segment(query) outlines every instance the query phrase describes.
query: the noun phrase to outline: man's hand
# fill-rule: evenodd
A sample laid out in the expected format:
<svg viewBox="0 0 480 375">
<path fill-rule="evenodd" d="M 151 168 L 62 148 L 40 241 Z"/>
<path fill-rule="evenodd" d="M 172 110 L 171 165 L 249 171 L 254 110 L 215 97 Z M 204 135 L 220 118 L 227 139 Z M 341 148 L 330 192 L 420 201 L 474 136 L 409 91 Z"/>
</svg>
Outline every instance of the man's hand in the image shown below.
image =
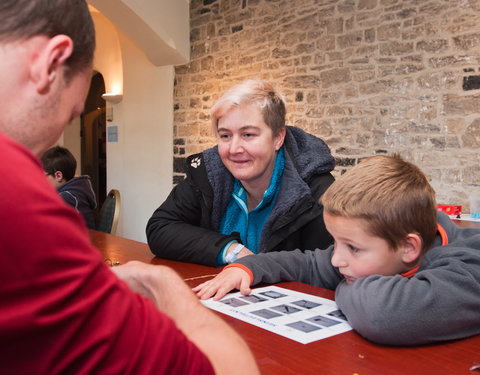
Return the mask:
<svg viewBox="0 0 480 375">
<path fill-rule="evenodd" d="M 161 308 L 159 299 L 157 301 L 157 292 L 163 288 L 168 288 L 167 282 L 179 283 L 183 284 L 183 282 L 177 274 L 167 267 L 163 266 L 156 266 L 137 261 L 130 261 L 125 264 L 111 268 L 112 272 L 113 272 L 130 287 L 130 289 L 152 300 L 156 304 L 157 308 Z"/>
<path fill-rule="evenodd" d="M 112 268 L 113 272 L 133 290 L 153 300 L 158 309 L 170 317 L 181 331 L 209 358 L 217 374 L 239 375 L 248 374 L 255 375 L 259 374 L 254 358 L 246 344 L 234 330 L 215 314 L 203 306 L 192 291 L 176 272 L 168 267 L 149 265 L 141 262 L 133 261 L 120 266 Z M 248 281 L 249 277 L 246 272 L 239 270 L 247 275 Z M 246 284 L 248 290 L 249 280 Z"/>
<path fill-rule="evenodd" d="M 225 269 L 214 278 L 195 287 L 193 290 L 200 299 L 207 299 L 213 296 L 213 300 L 219 300 L 229 292 L 234 289 L 238 289 L 242 294 L 247 295 L 251 293 L 250 284 L 250 278 L 247 272 L 237 267 L 230 267 Z"/>
</svg>

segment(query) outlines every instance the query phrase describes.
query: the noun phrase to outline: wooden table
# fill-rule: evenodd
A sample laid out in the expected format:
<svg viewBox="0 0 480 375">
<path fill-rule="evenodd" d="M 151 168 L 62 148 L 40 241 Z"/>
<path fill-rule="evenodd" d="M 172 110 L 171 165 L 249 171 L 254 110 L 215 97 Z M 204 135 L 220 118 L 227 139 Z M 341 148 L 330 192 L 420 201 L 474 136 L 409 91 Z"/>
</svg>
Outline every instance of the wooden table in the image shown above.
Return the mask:
<svg viewBox="0 0 480 375">
<path fill-rule="evenodd" d="M 443 344 L 412 347 L 390 347 L 374 344 L 364 339 L 355 332 L 350 331 L 308 344 L 304 345 L 228 316 L 222 314 L 223 318 L 240 333 L 249 345 L 257 360 L 262 374 L 281 375 L 305 374 L 360 375 L 421 375 L 457 375 L 466 374 L 475 375 L 478 371 L 468 371 L 475 361 L 480 363 L 480 335 L 471 338 Z M 278 286 L 326 298 L 333 299 L 334 295 L 332 291 L 297 282 L 275 284 Z"/>
<path fill-rule="evenodd" d="M 480 228 L 480 222 L 476 221 L 460 220 L 452 219 L 452 221 L 458 225 L 458 226 L 468 228 Z"/>
<path fill-rule="evenodd" d="M 469 368 L 476 362 L 480 362 L 480 335 L 467 339 L 436 345 L 430 345 L 415 347 L 390 347 L 374 344 L 362 338 L 354 330 L 308 344 L 301 344 L 218 312 L 218 314 L 226 321 L 246 340 L 255 356 L 262 374 L 281 375 L 305 374 L 338 375 L 384 375 L 397 374 L 414 375 L 418 374 L 427 375 L 475 375 L 479 371 L 470 371 Z M 137 260 L 152 264 L 160 264 L 172 267 L 184 278 L 190 286 L 194 286 L 218 273 L 222 269 L 166 260 L 154 257 L 146 244 L 91 230 L 92 243 L 111 261 L 124 263 L 130 260 Z M 297 282 L 277 283 L 278 286 L 326 298 L 334 299 L 334 291 L 320 288 Z"/>
<path fill-rule="evenodd" d="M 186 280 L 193 280 L 205 278 L 211 278 L 221 271 L 221 267 L 216 268 L 195 264 L 168 260 L 156 257 L 151 252 L 147 244 L 140 242 L 93 230 L 89 230 L 92 244 L 99 249 L 108 263 L 114 264 L 118 263 L 123 264 L 131 260 L 135 260 L 150 264 L 163 265 L 171 267 L 182 277 Z"/>
</svg>

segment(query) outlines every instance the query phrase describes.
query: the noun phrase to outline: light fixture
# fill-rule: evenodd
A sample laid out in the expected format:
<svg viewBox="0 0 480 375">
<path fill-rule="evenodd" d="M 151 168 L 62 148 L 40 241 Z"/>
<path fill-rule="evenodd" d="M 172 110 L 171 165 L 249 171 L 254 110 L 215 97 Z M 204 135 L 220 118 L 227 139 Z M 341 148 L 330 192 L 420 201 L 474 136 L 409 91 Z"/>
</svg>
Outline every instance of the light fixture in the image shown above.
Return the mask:
<svg viewBox="0 0 480 375">
<path fill-rule="evenodd" d="M 114 104 L 116 104 L 120 102 L 123 98 L 123 95 L 121 94 L 108 93 L 104 93 L 103 95 L 102 93 L 102 98 L 107 102 Z"/>
</svg>

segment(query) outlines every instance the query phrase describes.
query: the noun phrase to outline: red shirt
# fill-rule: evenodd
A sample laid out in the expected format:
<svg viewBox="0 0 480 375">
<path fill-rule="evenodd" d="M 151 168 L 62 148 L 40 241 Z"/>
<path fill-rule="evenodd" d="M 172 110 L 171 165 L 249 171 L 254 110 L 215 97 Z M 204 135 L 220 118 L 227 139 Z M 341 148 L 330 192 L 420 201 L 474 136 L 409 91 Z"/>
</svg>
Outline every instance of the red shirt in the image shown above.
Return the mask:
<svg viewBox="0 0 480 375">
<path fill-rule="evenodd" d="M 98 373 L 107 374 L 213 374 L 212 366 L 203 353 L 180 332 L 169 318 L 158 311 L 151 301 L 130 291 L 127 285 L 116 277 L 104 263 L 99 251 L 90 244 L 87 230 L 79 214 L 65 203 L 47 181 L 38 160 L 21 145 L 0 134 L 0 370 L 6 374 L 55 374 L 59 373 L 90 374 Z"/>
</svg>

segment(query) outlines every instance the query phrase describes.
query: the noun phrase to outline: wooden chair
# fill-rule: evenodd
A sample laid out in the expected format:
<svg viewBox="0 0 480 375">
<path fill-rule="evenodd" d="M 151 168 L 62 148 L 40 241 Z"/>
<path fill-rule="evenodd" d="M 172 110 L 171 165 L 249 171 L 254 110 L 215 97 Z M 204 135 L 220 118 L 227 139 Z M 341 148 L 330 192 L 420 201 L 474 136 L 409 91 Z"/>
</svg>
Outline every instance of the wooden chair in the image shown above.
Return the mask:
<svg viewBox="0 0 480 375">
<path fill-rule="evenodd" d="M 112 189 L 108 194 L 100 210 L 96 229 L 103 232 L 112 234 L 116 233 L 117 226 L 119 218 L 121 203 L 120 194 L 118 190 Z"/>
</svg>

